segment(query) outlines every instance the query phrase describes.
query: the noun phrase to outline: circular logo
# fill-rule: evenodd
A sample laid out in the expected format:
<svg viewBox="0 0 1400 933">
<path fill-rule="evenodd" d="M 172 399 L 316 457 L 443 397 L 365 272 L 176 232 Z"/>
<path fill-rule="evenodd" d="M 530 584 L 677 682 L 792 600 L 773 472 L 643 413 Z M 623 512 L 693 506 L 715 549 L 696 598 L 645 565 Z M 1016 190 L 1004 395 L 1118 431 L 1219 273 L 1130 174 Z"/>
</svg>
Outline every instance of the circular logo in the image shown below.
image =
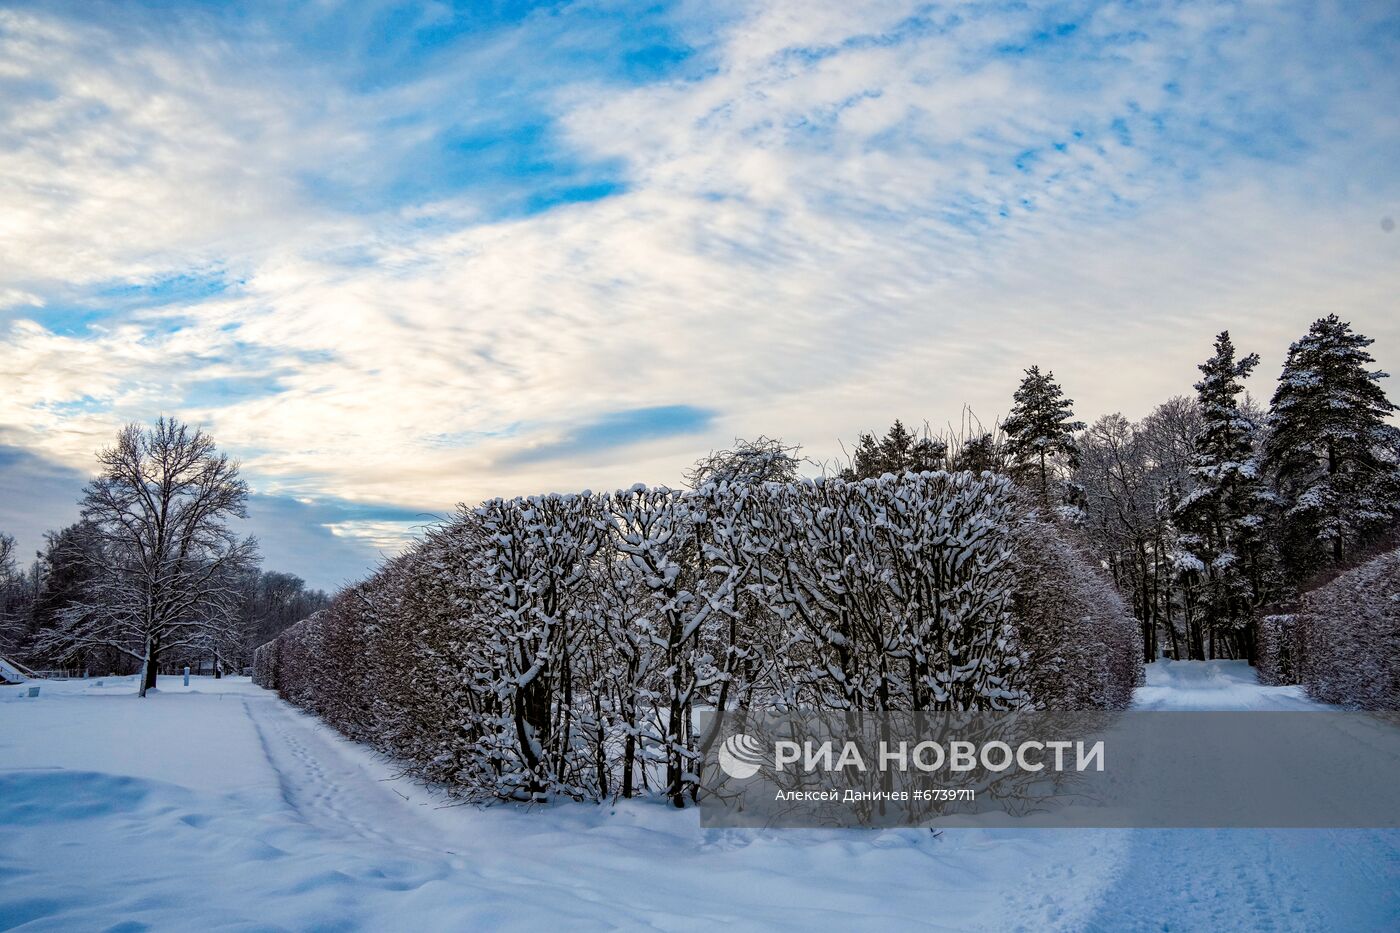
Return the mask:
<svg viewBox="0 0 1400 933">
<path fill-rule="evenodd" d="M 762 747 L 758 741 L 745 734 L 735 734 L 726 739 L 721 745 L 718 754 L 719 764 L 724 773 L 733 778 L 742 779 L 753 777 L 766 762 Z"/>
</svg>

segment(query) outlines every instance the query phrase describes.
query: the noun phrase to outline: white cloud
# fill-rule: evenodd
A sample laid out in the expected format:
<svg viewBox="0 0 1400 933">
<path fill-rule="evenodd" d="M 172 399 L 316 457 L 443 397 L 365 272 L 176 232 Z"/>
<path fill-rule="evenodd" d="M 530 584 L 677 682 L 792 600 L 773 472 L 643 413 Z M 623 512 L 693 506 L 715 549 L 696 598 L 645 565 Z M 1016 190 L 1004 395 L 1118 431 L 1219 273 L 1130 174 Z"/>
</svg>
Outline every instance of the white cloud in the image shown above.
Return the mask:
<svg viewBox="0 0 1400 933">
<path fill-rule="evenodd" d="M 1121 408 L 1132 415 L 1189 388 L 1214 332 L 1227 326 L 1271 367 L 1314 316 L 1338 310 L 1375 338 L 1381 363 L 1400 369 L 1400 329 L 1392 310 L 1400 273 L 1400 237 L 1377 226 L 1400 195 L 1396 172 L 1375 155 L 1400 137 L 1384 103 L 1398 82 L 1361 54 L 1334 63 L 1335 49 L 1295 47 L 1310 35 L 1340 42 L 1363 30 L 1328 11 L 1308 30 L 1292 9 L 1187 7 L 1134 38 L 1124 12 L 1100 10 L 1059 40 L 1029 11 L 983 17 L 973 5 L 911 25 L 908 10 L 878 5 L 775 4 L 693 35 L 707 68 L 639 88 L 595 81 L 558 85 L 549 103 L 565 140 L 581 157 L 623 163 L 627 192 L 526 217 L 488 220 L 471 192 L 349 216 L 309 197 L 297 178 L 334 157 L 341 176 L 410 150 L 426 128 L 370 139 L 389 112 L 448 92 L 455 72 L 491 59 L 524 68 L 519 34 L 398 89 L 358 97 L 261 49 L 269 69 L 254 82 L 241 55 L 209 37 L 111 52 L 101 29 L 1 13 L 9 74 L 58 82 L 55 102 L 9 119 L 3 131 L 19 153 L 0 167 L 0 191 L 17 206 L 0 224 L 0 293 L 38 297 L 57 283 L 133 279 L 219 262 L 245 284 L 212 301 L 164 306 L 76 336 L 18 322 L 0 349 L 0 438 L 79 465 L 119 422 L 170 408 L 208 423 L 266 491 L 397 503 L 429 511 L 492 494 L 675 480 L 698 453 L 735 435 L 778 434 L 831 456 L 837 440 L 893 419 L 954 418 L 965 401 L 989 418 L 1004 407 L 1023 365 L 1051 365 L 1087 415 Z M 710 432 L 588 452 L 571 461 L 524 460 L 516 454 L 608 412 L 676 403 L 720 412 Z M 189 401 L 201 379 L 251 379 L 276 371 L 277 393 Z M 390 525 L 350 523 L 336 529 L 383 543 Z M 1023 42 L 1062 43 L 1068 54 L 1006 51 Z"/>
</svg>

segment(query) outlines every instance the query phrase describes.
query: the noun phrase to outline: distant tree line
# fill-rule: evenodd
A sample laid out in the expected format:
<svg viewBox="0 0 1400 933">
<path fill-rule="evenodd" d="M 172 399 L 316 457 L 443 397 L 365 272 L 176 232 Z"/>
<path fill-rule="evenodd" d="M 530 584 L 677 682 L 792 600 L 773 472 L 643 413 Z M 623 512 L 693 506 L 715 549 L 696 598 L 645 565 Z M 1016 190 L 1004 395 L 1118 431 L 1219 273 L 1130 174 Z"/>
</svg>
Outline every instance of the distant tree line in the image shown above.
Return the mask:
<svg viewBox="0 0 1400 933">
<path fill-rule="evenodd" d="M 187 665 L 212 669 L 216 676 L 250 665 L 252 649 L 328 603 L 328 598 L 293 575 L 260 570 L 255 541 L 232 532 L 231 519 L 246 517 L 247 487 L 239 477 L 237 464 L 218 451 L 206 433 L 163 417 L 148 429 L 129 424 L 99 456 L 99 473 L 83 491 L 80 522 L 46 535 L 44 547 L 28 567 L 20 568 L 12 536 L 0 535 L 0 653 L 21 659 L 31 667 L 99 673 L 141 673 L 140 693 L 155 686 L 157 673 Z"/>
<path fill-rule="evenodd" d="M 1243 389 L 1260 358 L 1238 352 L 1227 330 L 1217 336 L 1193 395 L 1170 398 L 1136 423 L 1116 412 L 1084 425 L 1052 373 L 1029 367 L 1006 418 L 988 431 L 966 417 L 962 429 L 916 435 L 897 420 L 883 438 L 861 434 L 844 475 L 852 478 L 916 468 L 989 470 L 1010 476 L 1028 492 L 1033 502 L 1111 575 L 1139 622 L 1143 659 L 1256 658 L 1256 621 L 1391 541 L 1400 511 L 1400 432 L 1387 419 L 1396 409 L 1379 385 L 1386 374 L 1374 369 L 1369 340 L 1333 314 L 1316 321 L 1291 347 L 1268 407 L 1258 406 Z"/>
<path fill-rule="evenodd" d="M 947 472 L 1012 482 L 1020 518 L 1001 529 L 1018 581 L 1040 576 L 1049 586 L 1090 591 L 1102 575 L 1122 594 L 1074 603 L 1014 589 L 1016 618 L 1076 611 L 1100 630 L 1096 649 L 1076 635 L 1034 648 L 1040 631 L 1021 626 L 1014 649 L 1060 658 L 1059 688 L 1047 688 L 1055 664 L 1042 663 L 1032 704 L 1111 703 L 1122 698 L 1103 686 L 1136 671 L 1120 662 L 1114 619 L 1131 614 L 1137 659 L 1258 658 L 1263 617 L 1280 617 L 1306 593 L 1393 541 L 1400 508 L 1400 437 L 1366 338 L 1334 315 L 1319 319 L 1292 345 L 1267 407 L 1244 392 L 1259 356 L 1237 350 L 1228 331 L 1217 335 L 1191 395 L 1168 399 L 1137 422 L 1115 413 L 1084 424 L 1053 373 L 1031 365 L 1014 391 L 1008 415 L 988 428 L 966 411 L 960 426 L 939 432 L 897 421 L 882 435 L 863 432 L 821 495 Z M 24 655 L 87 666 L 138 663 L 147 673 L 196 655 L 232 668 L 293 619 L 311 617 L 327 600 L 292 578 L 257 571 L 255 546 L 228 530 L 247 499 L 236 469 L 200 432 L 163 420 L 150 429 L 128 428 L 102 457 L 103 474 L 85 492 L 82 523 L 52 535 L 37 563 L 22 572 L 0 538 L 0 623 L 5 644 Z M 861 609 L 884 606 L 871 622 L 878 675 L 843 673 L 844 702 L 936 702 L 931 684 L 958 666 L 946 649 L 912 648 L 878 634 L 900 614 L 902 564 L 892 551 L 860 558 L 857 538 L 891 517 L 887 509 L 854 507 L 831 541 L 812 536 L 846 506 L 806 511 L 799 446 L 765 436 L 703 457 L 688 475 L 691 499 L 655 489 L 661 505 L 622 509 L 626 497 L 580 497 L 564 511 L 594 530 L 572 530 L 574 555 L 539 527 L 533 498 L 492 506 L 521 529 L 485 533 L 471 509 L 450 527 L 458 542 L 425 565 L 412 563 L 445 540 L 435 534 L 359 588 L 352 588 L 286 647 L 306 665 L 305 640 L 324 630 L 357 645 L 362 625 L 412 627 L 416 619 L 396 609 L 370 623 L 356 616 L 366 599 L 415 600 L 452 578 L 447 568 L 500 543 L 542 535 L 560 566 L 593 567 L 603 552 L 608 574 L 642 572 L 643 590 L 661 580 L 664 611 L 634 603 L 627 624 L 599 628 L 622 653 L 642 651 L 636 632 L 695 602 L 709 562 L 747 533 L 749 512 L 708 544 L 729 519 L 698 522 L 700 490 L 718 490 L 760 512 L 778 501 L 813 527 L 783 531 L 789 592 L 772 612 L 780 631 L 840 588 L 841 561 L 860 560 L 891 589 Z M 420 605 L 422 613 L 445 612 L 487 632 L 526 626 L 529 636 L 497 658 L 525 658 L 540 635 L 488 586 Z M 506 588 L 516 600 L 530 596 L 533 625 L 559 611 L 562 581 L 540 597 L 526 578 Z M 306 705 L 321 704 L 326 685 L 310 688 L 306 667 L 284 667 Z M 798 587 L 800 563 L 821 558 L 838 562 Z M 647 685 L 639 696 L 698 696 L 675 685 Z M 660 725 L 649 741 L 674 750 L 686 742 Z M 632 552 L 660 528 L 669 528 L 662 551 Z M 774 698 L 793 685 L 821 683 L 824 663 L 812 680 L 770 681 Z M 1110 658 L 1120 678 L 1083 671 Z M 829 648 L 838 658 L 855 644 L 842 634 Z M 412 565 L 408 591 L 387 583 Z M 892 673 L 911 659 L 928 671 Z M 841 695 L 817 692 L 811 702 L 835 703 Z M 638 526 L 626 535 L 598 533 L 630 524 Z M 661 552 L 679 577 L 662 574 Z M 769 646 L 783 659 L 794 645 Z"/>
</svg>

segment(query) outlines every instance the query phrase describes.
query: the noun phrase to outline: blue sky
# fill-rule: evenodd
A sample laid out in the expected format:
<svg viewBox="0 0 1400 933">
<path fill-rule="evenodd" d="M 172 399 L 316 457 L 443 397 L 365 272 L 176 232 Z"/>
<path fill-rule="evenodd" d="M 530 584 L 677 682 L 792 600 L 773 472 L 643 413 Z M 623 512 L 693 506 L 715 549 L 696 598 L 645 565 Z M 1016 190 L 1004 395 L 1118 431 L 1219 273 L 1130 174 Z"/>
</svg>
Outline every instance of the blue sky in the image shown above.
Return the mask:
<svg viewBox="0 0 1400 933">
<path fill-rule="evenodd" d="M 67 521 L 94 454 L 124 422 L 170 413 L 205 425 L 241 462 L 258 495 L 253 521 L 269 561 L 327 587 L 357 576 L 433 516 L 491 495 L 678 481 L 695 457 L 738 436 L 778 435 L 826 458 L 857 432 L 904 420 L 954 420 L 966 402 L 989 420 L 1004 410 L 1022 367 L 1050 366 L 1087 416 L 1120 410 L 1132 417 L 1188 387 L 1219 328 L 1265 358 L 1252 390 L 1263 397 L 1286 347 L 1316 316 L 1335 311 L 1375 338 L 1381 364 L 1400 369 L 1400 235 L 1382 223 L 1400 217 L 1400 12 L 1393 3 L 335 3 L 300 4 L 0 3 L 0 507 L 0 522 L 33 548 L 40 530 Z"/>
</svg>

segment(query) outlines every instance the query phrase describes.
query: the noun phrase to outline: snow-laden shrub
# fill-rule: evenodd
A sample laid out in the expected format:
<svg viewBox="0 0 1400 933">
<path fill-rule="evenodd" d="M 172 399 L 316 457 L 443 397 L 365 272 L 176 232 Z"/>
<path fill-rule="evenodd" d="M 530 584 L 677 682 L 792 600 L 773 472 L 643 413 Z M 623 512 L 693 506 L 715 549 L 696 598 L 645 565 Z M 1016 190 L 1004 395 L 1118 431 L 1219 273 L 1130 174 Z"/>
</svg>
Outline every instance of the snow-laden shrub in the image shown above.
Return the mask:
<svg viewBox="0 0 1400 933">
<path fill-rule="evenodd" d="M 1296 620 L 1299 649 L 1298 680 L 1312 697 L 1320 701 L 1369 710 L 1400 710 L 1400 548 L 1374 558 L 1303 596 Z"/>
<path fill-rule="evenodd" d="M 609 494 L 552 495 L 492 500 L 468 509 L 256 653 L 255 677 L 348 735 L 410 763 L 421 774 L 477 797 L 601 799 L 656 791 L 682 806 L 693 788 L 707 737 L 693 732 L 694 709 L 743 706 L 944 710 L 1118 707 L 1137 674 L 1135 654 L 1120 651 L 1117 597 L 1057 537 L 1017 530 L 1012 486 L 993 474 L 913 473 L 867 480 L 708 485 L 691 492 L 641 486 Z"/>
<path fill-rule="evenodd" d="M 740 552 L 752 562 L 738 574 L 760 599 L 765 621 L 785 633 L 785 647 L 776 659 L 773 685 L 782 701 L 831 708 L 960 710 L 1021 708 L 1033 702 L 1019 684 L 1020 653 L 1010 622 L 1012 485 L 1000 476 L 937 472 L 852 481 L 818 480 L 748 490 L 734 526 Z"/>
<path fill-rule="evenodd" d="M 276 689 L 278 682 L 278 654 L 282 642 L 277 638 L 260 646 L 254 651 L 252 680 L 254 684 L 269 689 Z"/>
<path fill-rule="evenodd" d="M 1130 705 L 1133 689 L 1142 680 L 1141 639 L 1137 621 L 1110 580 L 1060 534 L 1054 525 L 1026 514 L 1015 523 L 1016 582 L 1012 613 L 1015 632 L 1027 656 L 1021 680 L 1040 708 L 1055 710 L 1122 709 Z"/>
<path fill-rule="evenodd" d="M 1260 683 L 1271 685 L 1286 685 L 1298 683 L 1302 646 L 1297 616 L 1292 613 L 1263 615 L 1256 623 L 1256 671 Z"/>
</svg>

